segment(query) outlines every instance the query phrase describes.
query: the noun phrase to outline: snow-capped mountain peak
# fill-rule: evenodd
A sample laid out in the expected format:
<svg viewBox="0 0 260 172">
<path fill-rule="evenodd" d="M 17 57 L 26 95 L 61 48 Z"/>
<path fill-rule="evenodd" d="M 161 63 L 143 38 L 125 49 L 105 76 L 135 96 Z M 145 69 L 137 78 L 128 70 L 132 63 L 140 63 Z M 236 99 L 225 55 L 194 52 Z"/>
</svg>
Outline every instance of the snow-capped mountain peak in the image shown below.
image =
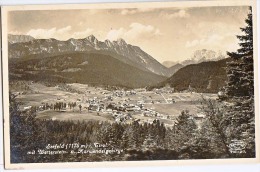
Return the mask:
<svg viewBox="0 0 260 172">
<path fill-rule="evenodd" d="M 181 64 L 185 65 L 201 63 L 201 62 L 212 61 L 216 61 L 226 58 L 226 56 L 221 52 L 216 52 L 212 50 L 203 49 L 201 50 L 196 50 L 193 54 L 191 58 L 181 62 Z"/>
</svg>

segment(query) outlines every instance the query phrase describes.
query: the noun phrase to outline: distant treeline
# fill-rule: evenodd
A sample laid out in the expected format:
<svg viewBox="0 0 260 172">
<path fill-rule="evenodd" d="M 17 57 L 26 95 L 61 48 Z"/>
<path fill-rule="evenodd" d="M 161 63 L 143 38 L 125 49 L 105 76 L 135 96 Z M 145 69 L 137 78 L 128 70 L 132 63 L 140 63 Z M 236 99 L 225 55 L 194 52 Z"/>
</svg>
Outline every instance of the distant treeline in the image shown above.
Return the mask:
<svg viewBox="0 0 260 172">
<path fill-rule="evenodd" d="M 67 107 L 69 107 L 69 108 L 74 110 L 74 109 L 77 105 L 77 103 L 75 102 L 67 102 L 69 103 L 63 102 L 56 102 L 54 103 L 45 103 L 39 106 L 34 106 L 24 107 L 24 110 L 23 111 L 28 113 L 28 111 L 31 113 L 36 113 L 38 111 L 48 110 L 52 110 L 57 111 L 66 110 Z M 79 109 L 81 110 L 82 105 L 79 105 Z"/>
</svg>

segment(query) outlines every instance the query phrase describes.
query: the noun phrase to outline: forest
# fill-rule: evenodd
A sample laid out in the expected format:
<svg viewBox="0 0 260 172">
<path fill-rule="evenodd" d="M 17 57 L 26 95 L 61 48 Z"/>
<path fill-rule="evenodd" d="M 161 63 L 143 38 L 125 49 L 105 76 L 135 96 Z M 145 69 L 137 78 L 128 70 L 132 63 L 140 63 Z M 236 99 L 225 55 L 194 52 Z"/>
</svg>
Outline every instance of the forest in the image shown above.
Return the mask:
<svg viewBox="0 0 260 172">
<path fill-rule="evenodd" d="M 109 161 L 149 160 L 164 160 L 187 159 L 197 159 L 226 158 L 243 157 L 247 158 L 254 157 L 254 145 L 252 140 L 247 143 L 242 153 L 230 153 L 228 146 L 231 142 L 232 132 L 233 126 L 223 125 L 228 120 L 223 116 L 225 109 L 221 107 L 219 102 L 215 101 L 204 100 L 202 110 L 206 112 L 209 117 L 203 123 L 202 127 L 198 128 L 188 111 L 183 111 L 177 119 L 176 125 L 171 128 L 167 128 L 158 120 L 154 120 L 152 124 L 145 123 L 140 125 L 136 120 L 130 124 L 101 122 L 97 121 L 77 121 L 79 122 L 71 121 L 41 120 L 35 118 L 37 113 L 32 110 L 24 112 L 19 111 L 19 104 L 16 100 L 14 95 L 10 94 L 10 114 L 11 119 L 10 123 L 11 145 L 11 163 L 58 162 L 74 162 Z M 108 154 L 100 153 L 56 154 L 52 155 L 46 154 L 30 154 L 31 151 L 44 150 L 48 144 L 52 145 L 59 144 L 94 144 L 92 143 L 104 144 L 108 145 L 108 149 L 119 149 L 123 151 L 119 154 L 117 153 Z"/>
</svg>

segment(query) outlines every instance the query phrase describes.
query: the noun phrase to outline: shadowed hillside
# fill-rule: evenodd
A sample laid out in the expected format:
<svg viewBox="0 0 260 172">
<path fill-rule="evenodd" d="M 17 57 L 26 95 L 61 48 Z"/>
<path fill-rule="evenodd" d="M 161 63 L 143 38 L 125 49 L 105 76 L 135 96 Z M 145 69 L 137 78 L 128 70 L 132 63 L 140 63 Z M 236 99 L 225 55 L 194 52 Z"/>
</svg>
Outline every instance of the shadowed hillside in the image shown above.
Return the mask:
<svg viewBox="0 0 260 172">
<path fill-rule="evenodd" d="M 97 85 L 107 85 L 129 87 L 131 88 L 142 87 L 153 84 L 155 84 L 165 79 L 165 77 L 160 76 L 153 73 L 144 71 L 129 65 L 118 60 L 110 56 L 106 55 L 91 53 L 69 53 L 71 54 L 66 54 L 41 58 L 18 59 L 14 59 L 10 60 L 9 67 L 11 72 L 9 76 L 11 80 L 22 80 L 45 81 L 53 83 L 77 83 Z"/>
<path fill-rule="evenodd" d="M 183 91 L 189 89 L 189 88 L 194 90 L 198 92 L 203 92 L 214 93 L 218 92 L 220 88 L 224 86 L 227 79 L 226 72 L 226 62 L 231 60 L 229 59 L 224 59 L 222 60 L 217 61 L 203 62 L 198 64 L 194 64 L 186 66 L 177 71 L 174 75 L 162 82 L 151 87 L 149 87 L 149 89 L 158 88 L 165 87 L 163 86 L 169 85 L 175 89 L 177 91 Z"/>
</svg>

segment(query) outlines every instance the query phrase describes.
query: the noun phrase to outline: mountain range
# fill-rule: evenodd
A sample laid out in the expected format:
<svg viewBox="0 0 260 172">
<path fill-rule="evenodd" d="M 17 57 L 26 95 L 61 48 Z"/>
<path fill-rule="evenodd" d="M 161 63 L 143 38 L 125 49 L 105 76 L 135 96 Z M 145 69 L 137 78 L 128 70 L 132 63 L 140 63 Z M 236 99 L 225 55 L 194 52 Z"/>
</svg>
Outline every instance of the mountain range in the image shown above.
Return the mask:
<svg viewBox="0 0 260 172">
<path fill-rule="evenodd" d="M 202 62 L 211 61 L 216 61 L 227 58 L 226 56 L 221 53 L 223 52 L 216 52 L 212 50 L 202 49 L 201 50 L 197 50 L 190 56 L 192 57 L 183 61 L 175 62 L 177 61 L 165 61 L 161 63 L 166 67 L 169 68 L 177 64 L 182 64 L 180 65 L 186 66 L 192 64 L 197 64 Z"/>
<path fill-rule="evenodd" d="M 27 35 L 16 35 L 8 34 L 8 42 L 12 44 L 15 43 L 28 42 L 33 40 L 36 38 L 31 37 L 33 36 Z"/>
<path fill-rule="evenodd" d="M 227 58 L 227 57 L 222 54 L 222 52 L 216 52 L 212 50 L 203 49 L 201 50 L 196 50 L 193 54 L 191 58 L 181 62 L 181 64 L 185 66 L 191 64 L 195 64 L 208 61 L 216 61 Z"/>
<path fill-rule="evenodd" d="M 53 39 L 34 39 L 33 37 L 24 35 L 8 35 L 9 53 L 9 76 L 10 80 L 27 80 L 42 81 L 58 83 L 62 82 L 67 83 L 77 82 L 86 84 L 119 86 L 131 88 L 147 87 L 151 89 L 163 87 L 168 85 L 179 91 L 183 91 L 192 88 L 199 92 L 216 92 L 225 84 L 226 76 L 225 70 L 227 59 L 219 53 L 205 49 L 196 51 L 191 59 L 179 63 L 175 63 L 168 62 L 163 65 L 141 49 L 140 47 L 128 44 L 122 39 L 115 41 L 106 40 L 103 42 L 96 39 L 95 36 L 91 35 L 83 39 L 71 39 L 64 41 Z"/>
<path fill-rule="evenodd" d="M 172 74 L 168 72 L 168 69 L 156 60 L 151 56 L 142 50 L 140 47 L 131 45 L 126 43 L 123 39 L 119 39 L 116 41 L 105 40 L 104 42 L 97 40 L 93 34 L 83 39 L 74 39 L 72 38 L 68 40 L 64 41 L 53 39 L 33 39 L 29 41 L 25 42 L 13 41 L 9 41 L 9 58 L 21 58 L 39 54 L 57 54 L 75 52 L 89 52 L 94 51 L 117 54 L 117 59 L 145 71 L 150 71 L 156 74 L 164 76 L 169 76 Z"/>
</svg>

